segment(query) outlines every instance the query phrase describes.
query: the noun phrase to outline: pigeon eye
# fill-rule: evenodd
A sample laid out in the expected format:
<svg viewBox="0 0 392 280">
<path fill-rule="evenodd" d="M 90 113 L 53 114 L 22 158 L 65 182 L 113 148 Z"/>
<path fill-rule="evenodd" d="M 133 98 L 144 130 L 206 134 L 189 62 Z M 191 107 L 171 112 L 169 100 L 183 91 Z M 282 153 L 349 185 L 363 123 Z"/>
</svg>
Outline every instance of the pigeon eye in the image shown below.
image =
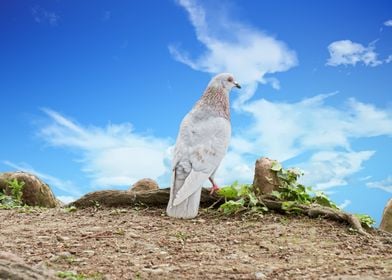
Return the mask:
<svg viewBox="0 0 392 280">
<path fill-rule="evenodd" d="M 228 77 L 227 81 L 229 82 L 233 82 L 233 78 L 232 77 Z"/>
</svg>

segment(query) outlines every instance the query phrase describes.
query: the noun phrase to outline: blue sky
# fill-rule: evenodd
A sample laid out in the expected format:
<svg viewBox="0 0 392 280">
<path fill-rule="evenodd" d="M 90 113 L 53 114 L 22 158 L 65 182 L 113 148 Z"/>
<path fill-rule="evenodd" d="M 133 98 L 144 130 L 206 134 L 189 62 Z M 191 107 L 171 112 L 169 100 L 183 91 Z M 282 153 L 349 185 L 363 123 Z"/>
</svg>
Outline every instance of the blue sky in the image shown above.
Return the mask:
<svg viewBox="0 0 392 280">
<path fill-rule="evenodd" d="M 371 214 L 379 223 L 384 205 L 392 195 L 391 141 L 392 131 L 392 3 L 388 1 L 318 1 L 312 2 L 290 1 L 193 1 L 189 0 L 147 1 L 15 1 L 0 4 L 0 43 L 1 97 L 0 126 L 2 132 L 2 144 L 0 148 L 0 171 L 24 170 L 35 173 L 51 185 L 56 195 L 66 201 L 91 191 L 111 188 L 124 189 L 140 178 L 149 177 L 158 180 L 161 186 L 169 186 L 170 151 L 175 141 L 180 121 L 200 96 L 211 77 L 218 72 L 232 72 L 244 88 L 231 92 L 233 140 L 217 176 L 219 184 L 227 184 L 237 180 L 244 183 L 252 181 L 254 162 L 258 157 L 265 156 L 282 161 L 286 167 L 297 166 L 305 171 L 303 182 L 325 191 L 348 211 Z"/>
</svg>

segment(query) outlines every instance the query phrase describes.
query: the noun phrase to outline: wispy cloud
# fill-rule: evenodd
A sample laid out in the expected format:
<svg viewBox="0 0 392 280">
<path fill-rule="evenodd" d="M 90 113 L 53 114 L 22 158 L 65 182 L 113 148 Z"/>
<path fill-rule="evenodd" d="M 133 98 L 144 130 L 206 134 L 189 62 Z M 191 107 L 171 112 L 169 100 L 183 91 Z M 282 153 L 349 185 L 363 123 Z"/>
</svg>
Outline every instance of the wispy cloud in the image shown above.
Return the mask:
<svg viewBox="0 0 392 280">
<path fill-rule="evenodd" d="M 301 178 L 301 182 L 306 185 L 312 185 L 319 189 L 325 190 L 334 187 L 348 185 L 347 180 L 353 175 L 362 169 L 362 164 L 371 158 L 375 152 L 373 151 L 361 151 L 357 152 L 351 151 L 342 151 L 335 150 L 331 151 L 319 151 L 313 154 L 310 159 L 303 163 L 300 163 L 298 166 L 305 171 L 305 176 Z"/>
<path fill-rule="evenodd" d="M 366 185 L 371 188 L 376 188 L 381 189 L 387 192 L 392 193 L 392 176 L 390 176 L 385 179 L 380 181 L 368 182 Z"/>
<path fill-rule="evenodd" d="M 170 52 L 175 59 L 187 65 L 196 70 L 214 74 L 221 72 L 232 72 L 238 80 L 249 88 L 239 101 L 243 102 L 251 97 L 257 88 L 257 83 L 269 83 L 275 88 L 279 88 L 279 83 L 277 79 L 265 77 L 265 75 L 285 71 L 297 65 L 297 60 L 295 52 L 289 49 L 284 42 L 278 40 L 264 32 L 235 20 L 232 16 L 228 17 L 222 10 L 207 10 L 196 1 L 188 0 L 178 0 L 177 2 L 188 12 L 189 18 L 195 29 L 197 39 L 205 46 L 206 50 L 196 58 L 192 58 L 184 51 L 173 44 L 169 46 Z"/>
<path fill-rule="evenodd" d="M 240 174 L 234 169 L 240 167 L 249 176 L 253 173 L 254 155 L 260 156 L 262 155 L 283 161 L 299 158 L 306 158 L 297 161 L 300 168 L 304 170 L 306 175 L 302 179 L 303 183 L 315 186 L 320 189 L 324 189 L 347 184 L 347 179 L 362 169 L 363 163 L 371 158 L 375 154 L 373 150 L 354 151 L 351 146 L 351 142 L 358 139 L 381 136 L 392 136 L 392 113 L 370 104 L 361 103 L 354 99 L 348 99 L 341 108 L 334 107 L 327 104 L 327 99 L 333 97 L 334 93 L 307 98 L 295 103 L 281 102 L 273 102 L 263 99 L 256 100 L 245 104 L 242 109 L 251 115 L 252 119 L 247 127 L 240 132 L 236 132 L 232 139 L 229 155 L 230 159 L 224 160 L 217 176 L 227 183 L 223 178 L 232 178 L 231 174 Z"/>
<path fill-rule="evenodd" d="M 392 27 L 392 19 L 386 21 L 385 20 L 384 25 L 388 27 Z"/>
<path fill-rule="evenodd" d="M 326 104 L 326 100 L 336 93 L 318 95 L 295 103 L 281 102 L 273 102 L 263 99 L 248 103 L 242 107 L 244 111 L 250 113 L 253 119 L 248 129 L 234 137 L 234 150 L 245 143 L 250 152 L 255 152 L 259 154 L 265 154 L 282 161 L 292 158 L 306 151 L 329 150 L 337 148 L 350 150 L 350 139 L 386 135 L 392 135 L 392 113 L 381 109 L 369 104 L 364 104 L 352 98 L 347 100 L 342 108 L 333 107 Z M 240 137 L 242 142 L 238 146 L 236 137 Z"/>
<path fill-rule="evenodd" d="M 298 64 L 294 50 L 289 49 L 286 44 L 261 31 L 251 27 L 228 15 L 230 11 L 224 11 L 223 16 L 214 14 L 215 10 L 208 9 L 197 1 L 179 0 L 178 3 L 187 11 L 191 22 L 195 29 L 197 39 L 205 46 L 206 51 L 196 58 L 171 44 L 169 49 L 174 58 L 196 70 L 211 73 L 227 71 L 236 75 L 238 80 L 247 85 L 235 101 L 233 106 L 237 112 L 244 113 L 249 117 L 248 127 L 242 127 L 240 131 L 234 133 L 229 151 L 222 163 L 215 178 L 221 183 L 230 183 L 236 179 L 247 181 L 252 181 L 255 157 L 266 156 L 283 161 L 296 159 L 307 174 L 303 179 L 307 183 L 324 189 L 347 184 L 347 180 L 362 168 L 364 162 L 372 157 L 374 150 L 354 151 L 350 143 L 356 139 L 379 136 L 392 135 L 392 112 L 348 98 L 342 107 L 335 107 L 327 104 L 327 99 L 333 97 L 337 92 L 318 95 L 294 103 L 269 101 L 265 99 L 249 99 L 254 95 L 259 83 L 268 83 L 279 89 L 279 81 L 274 77 L 266 77 L 266 75 L 286 71 Z M 382 63 L 377 57 L 373 42 L 366 47 L 348 40 L 333 42 L 329 47 L 331 57 L 327 64 L 335 66 L 343 64 L 354 65 L 360 62 L 373 67 Z"/>
<path fill-rule="evenodd" d="M 50 24 L 52 26 L 57 26 L 58 23 L 60 19 L 60 16 L 54 12 L 50 11 L 48 11 L 40 6 L 37 5 L 31 9 L 31 13 L 35 21 L 35 22 L 40 23 L 46 22 Z"/>
<path fill-rule="evenodd" d="M 56 198 L 65 204 L 69 204 L 69 203 L 74 201 L 78 199 L 77 197 L 71 196 L 56 196 Z"/>
<path fill-rule="evenodd" d="M 26 163 L 17 164 L 7 160 L 6 160 L 2 163 L 18 171 L 22 171 L 30 173 L 36 175 L 51 187 L 60 190 L 65 193 L 74 196 L 79 196 L 83 193 L 81 191 L 72 181 L 68 180 L 63 180 L 54 176 L 35 170 L 35 169 Z"/>
<path fill-rule="evenodd" d="M 378 59 L 378 55 L 375 51 L 375 42 L 371 43 L 366 47 L 359 43 L 352 42 L 351 40 L 339 40 L 331 43 L 328 47 L 328 49 L 330 56 L 328 59 L 326 64 L 330 66 L 349 65 L 355 66 L 356 64 L 361 62 L 367 66 L 375 67 L 383 63 L 382 61 Z"/>
<path fill-rule="evenodd" d="M 48 143 L 56 147 L 60 147 L 70 149 L 76 151 L 79 155 L 79 159 L 83 170 L 91 180 L 92 187 L 101 187 L 128 186 L 140 178 L 147 177 L 157 179 L 167 171 L 165 164 L 165 160 L 168 156 L 167 151 L 170 146 L 168 139 L 162 139 L 140 133 L 135 132 L 131 124 L 127 123 L 119 124 L 111 124 L 103 128 L 91 126 L 83 126 L 62 115 L 59 113 L 50 109 L 43 109 L 50 121 L 48 124 L 40 128 L 39 135 Z"/>
<path fill-rule="evenodd" d="M 352 202 L 351 200 L 347 200 L 347 199 L 341 204 L 337 206 L 341 209 L 343 209 L 350 205 Z"/>
</svg>

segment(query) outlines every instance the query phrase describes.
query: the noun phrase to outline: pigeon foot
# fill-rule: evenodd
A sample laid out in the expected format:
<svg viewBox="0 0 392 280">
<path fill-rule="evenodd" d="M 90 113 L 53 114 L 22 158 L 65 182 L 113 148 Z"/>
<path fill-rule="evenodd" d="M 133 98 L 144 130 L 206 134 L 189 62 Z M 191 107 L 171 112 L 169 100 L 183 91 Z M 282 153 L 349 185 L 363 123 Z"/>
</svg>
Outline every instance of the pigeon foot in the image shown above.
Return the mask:
<svg viewBox="0 0 392 280">
<path fill-rule="evenodd" d="M 210 195 L 213 195 L 217 190 L 218 192 L 219 188 L 212 178 L 209 178 L 210 181 L 212 185 L 210 193 Z"/>
</svg>

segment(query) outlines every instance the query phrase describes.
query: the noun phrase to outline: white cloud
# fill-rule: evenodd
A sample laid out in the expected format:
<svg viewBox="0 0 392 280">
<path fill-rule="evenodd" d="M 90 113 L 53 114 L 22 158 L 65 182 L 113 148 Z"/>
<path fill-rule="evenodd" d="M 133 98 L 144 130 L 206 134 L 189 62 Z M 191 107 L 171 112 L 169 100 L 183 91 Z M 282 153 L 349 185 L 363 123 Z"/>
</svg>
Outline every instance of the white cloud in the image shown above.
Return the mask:
<svg viewBox="0 0 392 280">
<path fill-rule="evenodd" d="M 91 178 L 93 187 L 127 186 L 144 177 L 149 177 L 153 179 L 157 179 L 165 174 L 167 170 L 164 162 L 167 155 L 167 151 L 169 147 L 169 141 L 165 139 L 161 139 L 135 132 L 129 123 L 121 124 L 117 125 L 111 124 L 104 128 L 90 126 L 86 127 L 78 124 L 50 109 L 44 109 L 44 111 L 50 118 L 51 122 L 40 129 L 39 134 L 45 141 L 54 146 L 68 148 L 75 150 L 80 154 L 80 161 L 83 167 L 83 171 Z"/>
<path fill-rule="evenodd" d="M 337 93 L 331 93 L 316 96 L 292 103 L 284 102 L 273 102 L 261 99 L 244 104 L 243 111 L 249 113 L 252 119 L 247 127 L 243 128 L 233 136 L 229 154 L 230 158 L 225 159 L 217 174 L 217 178 L 225 178 L 224 183 L 230 183 L 235 176 L 249 177 L 246 182 L 252 181 L 255 156 L 266 156 L 283 161 L 291 160 L 300 157 L 297 165 L 304 170 L 306 175 L 302 178 L 302 182 L 320 189 L 324 189 L 347 184 L 347 179 L 363 168 L 363 163 L 371 158 L 374 153 L 372 150 L 352 151 L 351 142 L 356 139 L 380 136 L 392 136 L 392 113 L 369 104 L 365 104 L 353 99 L 349 99 L 339 108 L 326 104 L 327 99 L 332 97 Z M 245 170 L 243 174 L 234 169 L 238 166 Z"/>
<path fill-rule="evenodd" d="M 327 189 L 333 187 L 347 185 L 347 178 L 354 174 L 362 169 L 362 163 L 371 158 L 375 151 L 346 152 L 338 151 L 320 151 L 313 154 L 307 162 L 299 165 L 301 169 L 305 170 L 305 176 L 301 178 L 301 182 L 306 185 L 313 185 L 318 189 Z"/>
<path fill-rule="evenodd" d="M 388 20 L 384 22 L 384 25 L 388 27 L 392 27 L 392 19 L 390 20 Z"/>
<path fill-rule="evenodd" d="M 356 64 L 361 62 L 367 66 L 375 67 L 383 63 L 377 58 L 378 54 L 374 51 L 375 47 L 374 42 L 369 44 L 370 45 L 366 47 L 361 44 L 353 42 L 350 40 L 342 40 L 333 42 L 328 46 L 328 49 L 330 56 L 326 64 L 330 66 L 349 65 L 355 66 Z"/>
<path fill-rule="evenodd" d="M 385 59 L 385 63 L 391 63 L 392 61 L 392 55 L 390 55 Z"/>
<path fill-rule="evenodd" d="M 36 170 L 32 167 L 26 163 L 16 164 L 10 161 L 6 160 L 2 163 L 13 168 L 16 170 L 21 171 L 27 172 L 35 175 L 45 182 L 46 183 L 52 188 L 60 190 L 68 194 L 70 194 L 74 196 L 79 196 L 81 195 L 81 191 L 79 189 L 72 181 L 68 180 L 63 180 L 53 176 Z"/>
<path fill-rule="evenodd" d="M 234 148 L 238 150 L 238 146 L 246 147 L 250 153 L 267 154 L 271 157 L 282 161 L 292 158 L 306 151 L 329 150 L 337 147 L 348 150 L 350 146 L 350 139 L 386 135 L 392 135 L 392 116 L 391 112 L 381 110 L 372 105 L 359 102 L 354 99 L 349 99 L 341 109 L 326 105 L 325 102 L 327 98 L 332 96 L 336 93 L 330 93 L 311 97 L 295 103 L 279 102 L 273 102 L 263 99 L 256 100 L 248 103 L 243 106 L 244 111 L 251 114 L 253 121 L 247 129 L 234 137 Z"/>
<path fill-rule="evenodd" d="M 297 60 L 295 52 L 289 49 L 284 42 L 278 40 L 273 37 L 233 19 L 233 16 L 229 18 L 222 13 L 222 9 L 217 10 L 213 9 L 206 9 L 195 1 L 189 0 L 179 0 L 178 3 L 188 12 L 190 20 L 195 29 L 197 38 L 206 48 L 205 52 L 198 57 L 194 59 L 174 45 L 169 46 L 170 52 L 175 59 L 197 70 L 214 74 L 221 72 L 231 72 L 240 83 L 250 88 L 246 95 L 242 95 L 241 101 L 251 98 L 257 87 L 257 83 L 270 83 L 274 88 L 279 89 L 279 83 L 277 79 L 265 77 L 265 75 L 285 71 L 297 65 Z"/>
<path fill-rule="evenodd" d="M 390 193 L 392 193 L 392 176 L 388 176 L 386 179 L 380 181 L 368 182 L 366 185 L 371 188 L 378 188 Z"/>
<path fill-rule="evenodd" d="M 77 198 L 72 196 L 56 196 L 56 198 L 65 204 L 68 204 L 76 200 L 77 200 Z"/>
<path fill-rule="evenodd" d="M 344 209 L 352 203 L 352 201 L 351 200 L 347 200 L 347 199 L 341 204 L 337 206 L 341 209 Z"/>
<path fill-rule="evenodd" d="M 190 20 L 195 29 L 197 39 L 205 46 L 206 51 L 196 59 L 172 44 L 169 49 L 174 58 L 196 70 L 211 73 L 232 72 L 245 87 L 232 105 L 238 112 L 245 113 L 251 118 L 248 126 L 234 133 L 229 151 L 216 175 L 218 182 L 228 184 L 237 179 L 248 182 L 252 181 L 255 156 L 266 156 L 283 161 L 301 157 L 300 165 L 305 169 L 307 182 L 319 188 L 327 188 L 347 184 L 348 178 L 360 170 L 364 162 L 373 156 L 374 151 L 353 151 L 350 144 L 353 139 L 387 135 L 392 136 L 392 119 L 391 112 L 380 109 L 372 105 L 359 102 L 354 99 L 348 99 L 342 108 L 325 105 L 325 100 L 337 93 L 318 95 L 295 103 L 279 102 L 272 102 L 264 99 L 250 100 L 257 89 L 259 83 L 269 83 L 275 88 L 280 88 L 279 81 L 273 77 L 268 77 L 264 75 L 286 71 L 298 64 L 295 52 L 289 49 L 286 44 L 260 31 L 246 25 L 226 15 L 226 9 L 215 14 L 214 9 L 207 9 L 194 0 L 179 0 L 178 3 L 188 12 Z M 374 42 L 366 46 L 346 40 L 331 43 L 329 49 L 331 56 L 327 64 L 334 66 L 342 64 L 353 65 L 360 62 L 370 66 L 376 66 L 382 63 L 374 50 Z"/>
<path fill-rule="evenodd" d="M 215 177 L 215 181 L 216 181 L 218 185 L 227 185 L 233 183 L 234 181 L 238 181 L 244 183 L 249 183 L 253 180 L 254 168 L 254 161 L 250 161 L 245 158 L 243 154 L 238 153 L 231 150 L 225 156 L 221 164 Z"/>
<path fill-rule="evenodd" d="M 45 9 L 39 6 L 36 6 L 31 9 L 31 11 L 32 15 L 36 23 L 48 22 L 51 26 L 57 26 L 58 23 L 60 19 L 60 16 L 53 12 L 48 11 Z"/>
</svg>

